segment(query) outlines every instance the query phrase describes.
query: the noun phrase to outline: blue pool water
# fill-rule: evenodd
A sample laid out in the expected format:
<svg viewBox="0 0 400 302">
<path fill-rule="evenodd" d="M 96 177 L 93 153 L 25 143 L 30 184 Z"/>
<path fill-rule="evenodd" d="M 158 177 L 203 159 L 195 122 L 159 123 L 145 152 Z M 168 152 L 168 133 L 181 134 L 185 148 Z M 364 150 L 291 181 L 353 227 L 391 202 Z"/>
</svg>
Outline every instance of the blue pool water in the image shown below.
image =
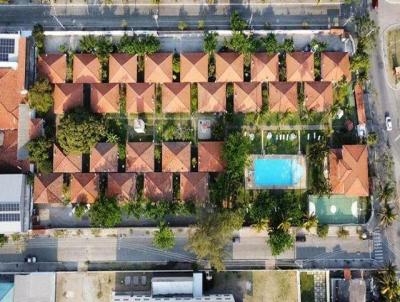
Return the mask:
<svg viewBox="0 0 400 302">
<path fill-rule="evenodd" d="M 254 182 L 256 186 L 263 186 L 267 187 L 280 186 L 292 186 L 297 184 L 301 179 L 303 175 L 304 171 L 303 167 L 297 163 L 298 162 L 294 159 L 266 158 L 254 159 Z"/>
</svg>

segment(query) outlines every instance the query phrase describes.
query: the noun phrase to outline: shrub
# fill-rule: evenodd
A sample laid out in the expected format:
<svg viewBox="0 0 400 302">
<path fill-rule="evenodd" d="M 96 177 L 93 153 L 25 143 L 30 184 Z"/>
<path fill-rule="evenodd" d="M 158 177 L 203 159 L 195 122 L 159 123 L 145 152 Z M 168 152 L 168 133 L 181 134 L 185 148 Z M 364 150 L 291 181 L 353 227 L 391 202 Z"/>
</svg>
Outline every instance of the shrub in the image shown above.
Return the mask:
<svg viewBox="0 0 400 302">
<path fill-rule="evenodd" d="M 349 231 L 344 228 L 345 227 L 340 227 L 337 232 L 337 236 L 340 238 L 345 238 L 349 236 Z"/>
<path fill-rule="evenodd" d="M 377 145 L 378 139 L 377 133 L 373 132 L 370 132 L 368 135 L 367 140 L 367 144 L 371 146 L 375 145 L 376 143 Z"/>
<path fill-rule="evenodd" d="M 185 31 L 183 30 L 187 29 L 188 25 L 187 24 L 185 21 L 180 21 L 178 24 L 178 29 L 182 31 Z"/>
<path fill-rule="evenodd" d="M 325 224 L 318 224 L 317 229 L 317 235 L 321 238 L 326 238 L 328 234 L 329 230 L 329 225 Z"/>
<path fill-rule="evenodd" d="M 277 41 L 276 37 L 273 33 L 269 33 L 265 38 L 261 39 L 261 43 L 265 49 L 266 52 L 270 54 L 273 54 L 279 52 L 279 44 Z"/>
<path fill-rule="evenodd" d="M 216 50 L 218 41 L 217 40 L 218 34 L 214 32 L 209 32 L 205 34 L 203 44 L 203 51 L 209 54 L 213 54 Z"/>
<path fill-rule="evenodd" d="M 198 26 L 197 26 L 199 30 L 203 30 L 205 27 L 205 21 L 203 20 L 199 20 L 198 22 Z"/>
<path fill-rule="evenodd" d="M 28 97 L 30 107 L 35 109 L 39 114 L 45 114 L 51 109 L 53 105 L 53 101 L 52 88 L 50 83 L 47 79 L 43 79 L 35 82 L 31 89 L 29 90 Z"/>
<path fill-rule="evenodd" d="M 8 236 L 7 236 L 4 234 L 0 234 L 0 247 L 4 246 L 8 241 Z"/>
<path fill-rule="evenodd" d="M 161 223 L 158 230 L 154 233 L 153 244 L 156 247 L 163 250 L 167 250 L 172 249 L 175 245 L 175 236 L 171 228 L 162 223 Z"/>
<path fill-rule="evenodd" d="M 143 55 L 156 53 L 160 48 L 160 43 L 159 39 L 155 36 L 149 35 L 135 35 L 131 37 L 124 35 L 120 40 L 118 47 L 118 51 L 129 54 L 143 56 Z"/>
<path fill-rule="evenodd" d="M 247 29 L 248 27 L 248 25 L 246 21 L 240 17 L 238 12 L 236 11 L 234 11 L 231 16 L 230 20 L 230 24 L 231 30 L 236 31 L 242 31 Z"/>
<path fill-rule="evenodd" d="M 89 211 L 89 217 L 91 225 L 95 227 L 106 228 L 116 227 L 115 226 L 121 223 L 122 219 L 122 212 L 117 203 L 117 200 L 114 198 L 108 198 L 104 196 L 100 196 L 99 200 L 96 201 Z"/>
<path fill-rule="evenodd" d="M 32 35 L 34 39 L 34 42 L 39 54 L 44 54 L 45 52 L 45 39 L 44 30 L 42 26 L 43 25 L 37 24 L 33 27 Z"/>
<path fill-rule="evenodd" d="M 106 130 L 104 122 L 102 118 L 87 111 L 81 108 L 79 108 L 65 114 L 61 120 L 57 130 L 57 141 L 65 153 L 89 153 L 91 148 L 98 142 L 102 141 L 106 136 Z"/>
<path fill-rule="evenodd" d="M 86 204 L 80 203 L 75 207 L 75 211 L 74 214 L 76 218 L 81 219 L 82 219 L 82 218 L 85 214 L 87 210 L 87 208 Z"/>
<path fill-rule="evenodd" d="M 35 163 L 38 171 L 45 173 L 50 173 L 52 170 L 51 154 L 52 150 L 52 142 L 44 137 L 38 137 L 37 139 L 30 141 L 27 145 L 27 149 L 29 153 L 29 157 L 30 161 Z"/>
<path fill-rule="evenodd" d="M 284 252 L 285 251 L 293 247 L 294 243 L 294 239 L 292 235 L 285 231 L 281 229 L 276 229 L 269 232 L 269 236 L 267 241 L 271 249 L 271 252 L 273 256 L 277 256 Z"/>
</svg>

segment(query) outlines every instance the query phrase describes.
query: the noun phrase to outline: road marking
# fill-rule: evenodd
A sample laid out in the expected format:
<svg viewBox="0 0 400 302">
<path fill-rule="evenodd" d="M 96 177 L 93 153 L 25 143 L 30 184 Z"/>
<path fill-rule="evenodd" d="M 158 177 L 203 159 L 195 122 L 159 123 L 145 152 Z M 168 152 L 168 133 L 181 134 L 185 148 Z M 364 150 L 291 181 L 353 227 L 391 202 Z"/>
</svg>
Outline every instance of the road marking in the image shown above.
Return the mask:
<svg viewBox="0 0 400 302">
<path fill-rule="evenodd" d="M 394 139 L 394 143 L 395 142 L 400 139 L 400 134 Z"/>
</svg>

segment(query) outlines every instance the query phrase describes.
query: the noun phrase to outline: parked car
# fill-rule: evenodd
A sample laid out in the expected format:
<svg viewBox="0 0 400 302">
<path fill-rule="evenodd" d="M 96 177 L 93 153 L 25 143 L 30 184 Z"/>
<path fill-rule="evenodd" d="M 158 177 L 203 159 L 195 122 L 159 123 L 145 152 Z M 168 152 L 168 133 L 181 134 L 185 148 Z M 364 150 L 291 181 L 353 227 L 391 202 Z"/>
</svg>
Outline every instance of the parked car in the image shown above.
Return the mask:
<svg viewBox="0 0 400 302">
<path fill-rule="evenodd" d="M 37 261 L 37 260 L 36 256 L 30 255 L 29 255 L 25 258 L 25 262 L 30 263 L 36 263 Z"/>
<path fill-rule="evenodd" d="M 378 9 L 378 6 L 379 2 L 378 1 L 380 0 L 372 0 L 372 8 L 374 9 Z"/>
<path fill-rule="evenodd" d="M 393 127 L 392 126 L 392 121 L 390 116 L 388 114 L 385 118 L 386 130 L 388 131 L 392 131 Z"/>
</svg>

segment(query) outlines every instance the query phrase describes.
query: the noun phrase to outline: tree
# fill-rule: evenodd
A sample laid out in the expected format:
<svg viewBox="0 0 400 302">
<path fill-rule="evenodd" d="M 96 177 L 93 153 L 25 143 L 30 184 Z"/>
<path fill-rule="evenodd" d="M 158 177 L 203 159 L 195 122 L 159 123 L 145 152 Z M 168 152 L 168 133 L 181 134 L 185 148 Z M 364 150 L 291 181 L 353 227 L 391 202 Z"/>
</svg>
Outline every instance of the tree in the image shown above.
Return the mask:
<svg viewBox="0 0 400 302">
<path fill-rule="evenodd" d="M 307 158 L 310 164 L 315 166 L 319 166 L 323 163 L 329 152 L 328 148 L 325 142 L 323 141 L 319 141 L 309 145 L 307 154 Z"/>
<path fill-rule="evenodd" d="M 79 108 L 65 114 L 61 119 L 57 131 L 57 141 L 65 153 L 89 153 L 91 148 L 98 142 L 105 138 L 107 134 L 104 122 L 102 118 L 81 108 Z"/>
<path fill-rule="evenodd" d="M 155 53 L 160 50 L 160 43 L 159 39 L 155 36 L 151 35 L 135 35 L 131 37 L 125 35 L 121 37 L 121 38 L 117 48 L 119 52 L 142 56 Z"/>
<path fill-rule="evenodd" d="M 225 246 L 232 238 L 233 231 L 240 229 L 243 223 L 243 215 L 240 211 L 222 210 L 222 211 L 209 214 L 205 217 L 198 220 L 198 222 L 190 232 L 187 249 L 195 253 L 199 259 L 204 259 L 209 261 L 211 266 L 218 271 L 220 271 L 224 269 L 223 259 L 225 255 Z"/>
<path fill-rule="evenodd" d="M 286 217 L 278 226 L 277 229 L 281 230 L 285 232 L 289 232 L 292 224 L 291 221 L 292 219 L 290 217 Z"/>
<path fill-rule="evenodd" d="M 393 208 L 386 202 L 384 204 L 379 211 L 378 214 L 380 221 L 380 225 L 386 228 L 387 227 L 391 225 L 397 218 L 397 214 L 395 213 Z"/>
<path fill-rule="evenodd" d="M 167 250 L 172 249 L 175 245 L 175 236 L 171 228 L 166 225 L 163 223 L 161 223 L 158 230 L 154 233 L 153 244 L 156 247 L 163 250 Z"/>
<path fill-rule="evenodd" d="M 348 88 L 350 88 L 349 84 L 346 79 L 343 78 L 343 79 L 336 83 L 336 84 L 334 88 L 334 102 L 342 106 L 344 106 L 347 102 L 348 97 L 350 89 Z"/>
<path fill-rule="evenodd" d="M 289 52 L 293 52 L 295 49 L 294 45 L 294 41 L 293 38 L 286 38 L 280 46 L 280 52 L 289 53 Z"/>
<path fill-rule="evenodd" d="M 269 236 L 267 242 L 269 244 L 273 256 L 277 256 L 284 252 L 285 251 L 293 247 L 294 243 L 294 239 L 292 235 L 285 231 L 280 229 L 274 229 L 269 232 Z"/>
<path fill-rule="evenodd" d="M 345 238 L 349 236 L 349 231 L 344 228 L 345 227 L 340 227 L 337 232 L 337 236 L 340 238 Z"/>
<path fill-rule="evenodd" d="M 352 55 L 350 68 L 352 72 L 357 74 L 360 73 L 368 73 L 370 67 L 369 56 L 367 53 L 362 50 L 357 50 L 357 51 L 353 56 Z"/>
<path fill-rule="evenodd" d="M 275 35 L 272 33 L 271 33 L 266 36 L 266 37 L 261 39 L 261 42 L 266 52 L 270 54 L 274 54 L 278 52 L 280 48 Z"/>
<path fill-rule="evenodd" d="M 83 203 L 79 203 L 75 206 L 75 210 L 74 214 L 76 218 L 81 219 L 82 219 L 82 218 L 85 214 L 87 210 L 87 205 Z"/>
<path fill-rule="evenodd" d="M 225 40 L 225 46 L 230 49 L 236 52 L 238 52 L 242 54 L 247 55 L 254 53 L 259 47 L 259 40 L 257 39 L 252 35 L 245 35 L 244 33 L 240 32 L 233 32 L 232 36 L 230 40 Z"/>
<path fill-rule="evenodd" d="M 230 24 L 231 30 L 236 31 L 242 31 L 247 29 L 248 27 L 248 26 L 247 22 L 240 17 L 239 13 L 235 10 L 232 14 L 230 20 Z"/>
<path fill-rule="evenodd" d="M 269 220 L 265 218 L 262 218 L 258 220 L 253 224 L 250 226 L 255 229 L 257 233 L 259 233 L 263 231 L 267 231 L 269 227 Z"/>
<path fill-rule="evenodd" d="M 91 225 L 95 227 L 108 228 L 114 227 L 122 222 L 122 212 L 118 205 L 116 198 L 109 198 L 102 195 L 91 207 L 89 211 L 89 217 Z"/>
<path fill-rule="evenodd" d="M 358 40 L 358 44 L 357 48 L 359 49 L 363 49 L 367 51 L 371 50 L 375 45 L 376 39 L 376 37 L 379 31 L 378 28 L 375 23 L 374 20 L 370 19 L 370 17 L 368 14 L 364 14 L 364 15 L 357 17 L 355 23 L 357 28 Z"/>
<path fill-rule="evenodd" d="M 198 23 L 197 27 L 199 30 L 203 30 L 205 27 L 205 23 L 206 25 L 205 20 L 199 20 Z"/>
<path fill-rule="evenodd" d="M 79 48 L 81 52 L 85 53 L 89 53 L 96 54 L 97 43 L 97 39 L 95 36 L 91 35 L 86 35 L 88 36 L 83 36 L 79 41 Z"/>
<path fill-rule="evenodd" d="M 376 132 L 369 132 L 368 135 L 367 140 L 367 144 L 370 146 L 376 145 L 378 141 L 378 136 Z"/>
<path fill-rule="evenodd" d="M 218 34 L 214 32 L 207 32 L 204 37 L 203 47 L 204 51 L 210 55 L 212 55 L 216 50 L 217 45 L 218 41 L 217 40 Z"/>
<path fill-rule="evenodd" d="M 389 263 L 383 269 L 378 272 L 376 276 L 378 282 L 377 282 L 381 296 L 384 301 L 390 302 L 399 301 L 400 297 L 400 288 L 399 283 L 396 272 L 396 267 Z"/>
<path fill-rule="evenodd" d="M 42 26 L 43 25 L 37 24 L 33 27 L 32 35 L 34 39 L 34 42 L 39 54 L 44 54 L 45 52 L 45 39 L 44 30 Z"/>
<path fill-rule="evenodd" d="M 39 114 L 45 114 L 51 109 L 53 105 L 53 101 L 52 88 L 50 82 L 46 79 L 43 79 L 36 81 L 32 87 L 29 91 L 28 95 L 28 99 L 30 107 L 35 109 Z"/>
<path fill-rule="evenodd" d="M 314 39 L 311 40 L 310 45 L 311 49 L 316 53 L 325 52 L 328 46 L 326 42 L 320 41 L 314 38 Z"/>
<path fill-rule="evenodd" d="M 187 24 L 185 21 L 180 21 L 178 24 L 178 29 L 182 31 L 185 31 L 183 30 L 187 29 L 188 25 Z"/>
<path fill-rule="evenodd" d="M 318 224 L 317 227 L 317 235 L 321 238 L 326 238 L 328 234 L 329 230 L 329 225 L 325 224 Z"/>
<path fill-rule="evenodd" d="M 395 187 L 392 182 L 387 182 L 384 184 L 380 183 L 378 189 L 378 198 L 380 202 L 386 203 L 390 201 L 394 198 L 395 194 Z"/>
<path fill-rule="evenodd" d="M 0 247 L 3 247 L 8 241 L 8 236 L 7 236 L 4 234 L 0 234 Z"/>
<path fill-rule="evenodd" d="M 318 219 L 315 214 L 310 214 L 312 215 L 307 215 L 303 224 L 303 227 L 308 231 L 310 231 L 311 228 L 319 226 L 318 225 Z"/>
<path fill-rule="evenodd" d="M 31 141 L 27 145 L 27 149 L 29 153 L 29 157 L 30 161 L 35 163 L 38 171 L 45 173 L 50 173 L 52 170 L 51 154 L 52 150 L 52 142 L 46 138 L 41 136 Z"/>
</svg>

